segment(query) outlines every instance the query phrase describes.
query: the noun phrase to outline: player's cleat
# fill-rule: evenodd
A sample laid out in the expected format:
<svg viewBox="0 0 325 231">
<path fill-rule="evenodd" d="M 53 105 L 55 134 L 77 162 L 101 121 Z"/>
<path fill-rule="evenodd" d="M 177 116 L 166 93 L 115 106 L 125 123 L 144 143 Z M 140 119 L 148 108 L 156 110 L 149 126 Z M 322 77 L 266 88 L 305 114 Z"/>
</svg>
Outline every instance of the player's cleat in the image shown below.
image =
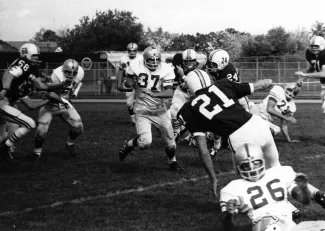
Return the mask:
<svg viewBox="0 0 325 231">
<path fill-rule="evenodd" d="M 218 150 L 215 150 L 213 147 L 210 152 L 210 155 L 212 160 L 215 159 L 218 153 Z"/>
<path fill-rule="evenodd" d="M 172 172 L 173 171 L 179 172 L 184 170 L 184 168 L 180 165 L 179 165 L 177 161 L 174 161 L 169 164 L 169 168 Z"/>
<path fill-rule="evenodd" d="M 127 156 L 134 148 L 133 146 L 128 146 L 128 141 L 125 141 L 124 145 L 122 147 L 119 152 L 119 159 L 120 161 L 124 161 L 124 160 Z"/>
<path fill-rule="evenodd" d="M 197 146 L 196 140 L 191 136 L 189 140 L 189 145 L 192 146 L 190 145 Z"/>
<path fill-rule="evenodd" d="M 293 220 L 300 219 L 302 216 L 299 210 L 298 209 L 294 211 L 292 211 L 292 218 Z"/>
<path fill-rule="evenodd" d="M 314 197 L 315 202 L 316 202 L 320 205 L 325 209 L 325 193 L 321 191 L 320 191 L 316 192 L 316 193 Z"/>
<path fill-rule="evenodd" d="M 40 162 L 42 153 L 35 153 L 34 151 L 33 156 L 33 161 L 37 163 Z"/>
<path fill-rule="evenodd" d="M 65 148 L 68 150 L 71 156 L 76 156 L 77 154 L 75 144 L 71 144 L 71 145 L 66 144 Z"/>
<path fill-rule="evenodd" d="M 17 161 L 13 158 L 12 153 L 12 149 L 8 146 L 5 144 L 1 147 L 0 148 L 0 152 L 3 159 L 3 160 L 9 164 L 15 164 L 16 162 Z"/>
</svg>

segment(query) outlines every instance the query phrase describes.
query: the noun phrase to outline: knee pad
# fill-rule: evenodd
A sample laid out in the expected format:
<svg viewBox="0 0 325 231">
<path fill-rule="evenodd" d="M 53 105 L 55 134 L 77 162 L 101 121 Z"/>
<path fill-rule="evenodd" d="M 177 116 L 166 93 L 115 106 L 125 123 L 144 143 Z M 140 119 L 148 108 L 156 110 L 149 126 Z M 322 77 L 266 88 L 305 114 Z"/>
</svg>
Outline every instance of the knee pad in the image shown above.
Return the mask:
<svg viewBox="0 0 325 231">
<path fill-rule="evenodd" d="M 143 150 L 147 148 L 151 145 L 152 141 L 152 137 L 148 136 L 144 136 L 140 135 L 137 142 L 138 144 L 139 149 Z"/>
<path fill-rule="evenodd" d="M 35 134 L 35 138 L 38 139 L 45 139 L 46 136 L 49 128 L 49 123 L 39 123 Z"/>
<path fill-rule="evenodd" d="M 81 135 L 79 134 L 83 133 L 83 123 L 80 121 L 76 121 L 76 124 L 75 122 L 74 126 L 71 127 L 71 133 L 73 133 L 75 135 Z"/>
</svg>

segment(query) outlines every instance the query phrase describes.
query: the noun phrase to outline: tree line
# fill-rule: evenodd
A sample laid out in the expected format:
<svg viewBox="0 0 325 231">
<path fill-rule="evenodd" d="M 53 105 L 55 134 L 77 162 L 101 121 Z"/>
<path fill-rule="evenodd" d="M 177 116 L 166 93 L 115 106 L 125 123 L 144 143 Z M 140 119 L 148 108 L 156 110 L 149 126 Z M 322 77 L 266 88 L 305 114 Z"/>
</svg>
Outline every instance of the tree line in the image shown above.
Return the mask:
<svg viewBox="0 0 325 231">
<path fill-rule="evenodd" d="M 282 56 L 288 54 L 295 54 L 305 50 L 312 35 L 325 36 L 325 24 L 317 20 L 309 31 L 303 28 L 299 28 L 294 32 L 288 32 L 281 26 L 270 29 L 266 34 L 256 35 L 238 31 L 233 28 L 228 28 L 222 31 L 211 32 L 207 34 L 196 33 L 196 35 L 172 33 L 163 30 L 161 27 L 155 30 L 149 28 L 145 29 L 141 23 L 137 22 L 137 18 L 131 11 L 116 10 L 99 11 L 91 18 L 88 16 L 84 16 L 79 20 L 79 24 L 75 25 L 73 29 L 67 28 L 56 31 L 49 29 L 41 28 L 30 41 L 45 42 L 49 41 L 56 42 L 64 51 L 71 52 L 92 52 L 101 50 L 114 51 L 125 51 L 128 43 L 133 42 L 138 43 L 140 51 L 150 45 L 154 45 L 158 46 L 164 51 L 178 51 L 192 48 L 197 51 L 208 52 L 213 49 L 220 48 L 227 50 L 233 60 L 235 60 L 240 57 L 263 56 Z"/>
</svg>

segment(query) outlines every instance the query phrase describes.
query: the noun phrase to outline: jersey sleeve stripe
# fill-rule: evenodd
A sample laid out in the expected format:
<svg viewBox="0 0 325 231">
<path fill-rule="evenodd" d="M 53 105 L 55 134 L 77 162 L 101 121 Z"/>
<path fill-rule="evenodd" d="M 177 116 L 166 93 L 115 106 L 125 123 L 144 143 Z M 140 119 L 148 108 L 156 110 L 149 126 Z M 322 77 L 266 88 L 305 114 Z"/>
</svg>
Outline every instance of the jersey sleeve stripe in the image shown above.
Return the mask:
<svg viewBox="0 0 325 231">
<path fill-rule="evenodd" d="M 193 71 L 197 74 L 201 83 L 202 88 L 203 87 L 207 87 L 207 85 L 204 78 L 202 74 L 199 70 L 197 70 Z"/>
</svg>

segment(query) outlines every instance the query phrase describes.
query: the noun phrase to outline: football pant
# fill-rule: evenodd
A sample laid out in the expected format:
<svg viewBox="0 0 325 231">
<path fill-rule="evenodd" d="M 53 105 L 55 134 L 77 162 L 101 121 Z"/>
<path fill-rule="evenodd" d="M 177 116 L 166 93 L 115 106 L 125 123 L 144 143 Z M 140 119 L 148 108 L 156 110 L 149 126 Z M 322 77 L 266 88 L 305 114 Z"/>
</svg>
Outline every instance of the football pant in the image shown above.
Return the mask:
<svg viewBox="0 0 325 231">
<path fill-rule="evenodd" d="M 151 125 L 155 126 L 159 131 L 163 142 L 166 149 L 169 150 L 175 150 L 176 148 L 176 144 L 174 138 L 172 125 L 167 113 L 162 113 L 164 114 L 152 115 L 146 115 L 136 114 L 136 127 L 137 133 L 139 137 L 137 141 L 138 146 L 140 149 L 144 149 L 148 147 L 152 142 L 152 136 Z"/>
</svg>

